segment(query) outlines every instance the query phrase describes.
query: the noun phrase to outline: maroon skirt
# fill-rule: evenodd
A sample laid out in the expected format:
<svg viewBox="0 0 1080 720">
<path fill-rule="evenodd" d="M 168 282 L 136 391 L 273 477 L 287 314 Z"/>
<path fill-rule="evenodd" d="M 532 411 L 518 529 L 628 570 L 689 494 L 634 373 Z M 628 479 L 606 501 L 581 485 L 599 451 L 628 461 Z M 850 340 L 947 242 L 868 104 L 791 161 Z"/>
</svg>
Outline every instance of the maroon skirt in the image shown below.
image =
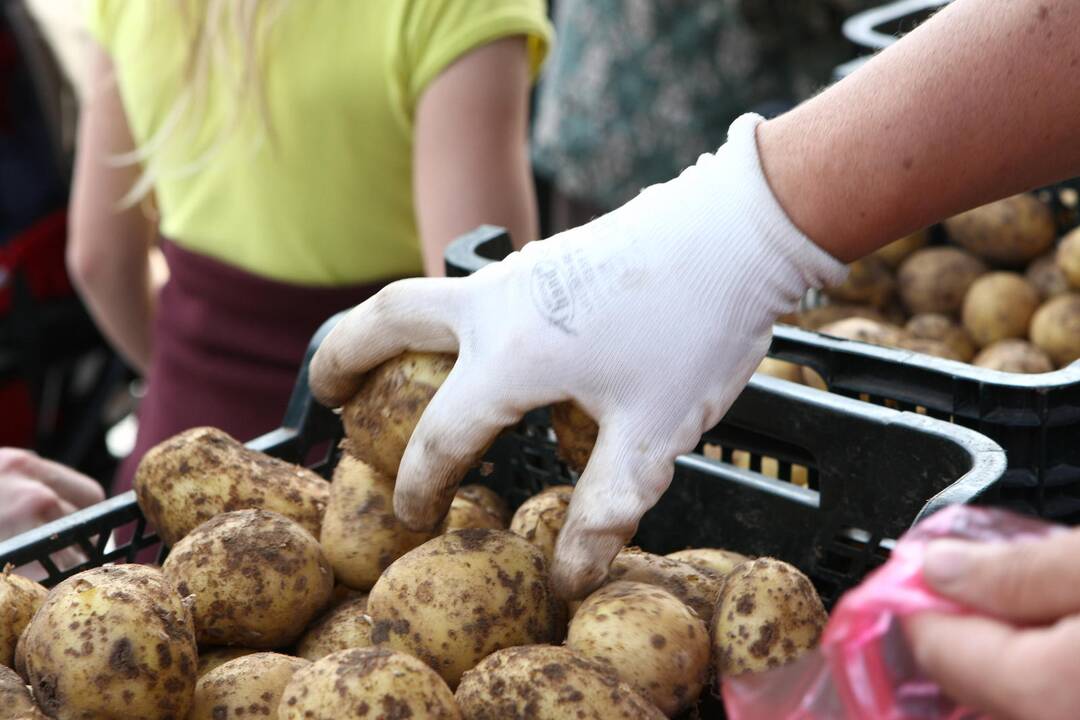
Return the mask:
<svg viewBox="0 0 1080 720">
<path fill-rule="evenodd" d="M 364 301 L 385 283 L 330 288 L 301 286 L 265 279 L 165 241 L 162 245 L 171 275 L 161 292 L 154 321 L 152 351 L 146 393 L 138 409 L 138 433 L 134 451 L 122 464 L 113 490 L 117 493 L 130 489 L 138 461 L 154 445 L 183 430 L 204 425 L 218 427 L 243 442 L 279 427 L 310 338 L 327 317 Z"/>
</svg>

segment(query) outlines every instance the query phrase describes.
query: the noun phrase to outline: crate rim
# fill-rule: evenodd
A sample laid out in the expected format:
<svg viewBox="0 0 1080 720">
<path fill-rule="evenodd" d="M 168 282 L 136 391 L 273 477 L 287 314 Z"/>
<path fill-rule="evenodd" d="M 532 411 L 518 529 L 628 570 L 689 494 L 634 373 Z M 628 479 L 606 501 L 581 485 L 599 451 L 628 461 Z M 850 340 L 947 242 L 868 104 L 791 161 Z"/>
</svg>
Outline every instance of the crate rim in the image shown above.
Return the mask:
<svg viewBox="0 0 1080 720">
<path fill-rule="evenodd" d="M 805 344 L 810 343 L 837 353 L 852 356 L 869 356 L 881 360 L 899 363 L 953 379 L 960 379 L 1020 390 L 1050 390 L 1080 384 L 1080 361 L 1050 372 L 1034 374 L 1013 373 L 980 367 L 962 362 L 902 349 L 874 345 L 859 341 L 835 337 L 816 331 L 803 329 L 796 326 L 778 323 L 773 327 L 773 338 Z M 785 351 L 775 356 L 785 359 L 798 353 Z"/>
</svg>

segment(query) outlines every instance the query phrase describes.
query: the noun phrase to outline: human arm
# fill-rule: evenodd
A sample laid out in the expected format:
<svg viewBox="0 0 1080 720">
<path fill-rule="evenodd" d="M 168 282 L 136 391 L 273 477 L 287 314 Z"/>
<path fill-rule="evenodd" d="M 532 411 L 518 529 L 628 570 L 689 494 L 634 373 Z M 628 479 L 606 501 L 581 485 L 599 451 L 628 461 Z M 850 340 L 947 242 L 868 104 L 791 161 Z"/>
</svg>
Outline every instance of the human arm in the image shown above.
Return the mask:
<svg viewBox="0 0 1080 720">
<path fill-rule="evenodd" d="M 1080 644 L 1080 531 L 1074 530 L 1032 542 L 981 545 L 944 540 L 929 547 L 924 574 L 936 591 L 984 614 L 963 616 L 931 614 L 913 616 L 907 626 L 915 656 L 921 667 L 955 699 L 975 709 L 1006 720 L 1063 720 L 1074 718 L 1080 703 L 1080 673 L 1075 664 L 1076 647 Z"/>
<path fill-rule="evenodd" d="M 133 165 L 118 166 L 113 160 L 116 155 L 133 151 L 134 145 L 115 80 L 111 60 L 100 47 L 93 46 L 90 59 L 91 90 L 82 107 L 70 212 L 67 264 L 72 279 L 95 321 L 113 346 L 134 369 L 144 374 L 148 366 L 151 347 L 151 331 L 160 273 L 152 272 L 151 253 L 153 228 L 138 206 L 120 207 L 121 200 L 137 181 L 139 168 Z"/>
<path fill-rule="evenodd" d="M 694 447 L 702 432 L 721 418 L 768 347 L 772 323 L 779 314 L 793 309 L 807 288 L 839 281 L 843 271 L 821 249 L 848 260 L 953 211 L 1080 171 L 1080 154 L 1066 126 L 1080 106 L 1080 85 L 1063 78 L 1080 45 L 1080 25 L 1069 1 L 956 0 L 954 5 L 847 79 L 791 113 L 763 126 L 745 118 L 733 125 L 727 144 L 670 182 L 648 189 L 625 206 L 583 227 L 530 246 L 503 262 L 462 281 L 411 281 L 395 284 L 355 310 L 331 333 L 313 360 L 311 382 L 317 397 L 334 406 L 352 395 L 365 370 L 406 349 L 459 352 L 458 363 L 420 421 L 402 461 L 395 492 L 395 511 L 408 525 L 429 526 L 444 512 L 457 482 L 498 431 L 533 407 L 573 397 L 601 425 L 597 445 L 575 492 L 556 552 L 552 581 L 563 596 L 581 595 L 602 580 L 610 561 L 672 479 L 674 457 Z M 1010 76 L 1001 56 L 1026 64 Z M 980 42 L 956 43 L 958 33 L 975 33 Z M 1059 81 L 1056 98 L 1046 99 L 1048 83 Z M 1048 128 L 1032 127 L 1032 119 L 1046 120 Z M 1055 56 L 1024 61 L 1027 53 Z M 1053 34 L 1031 31 L 1053 24 Z"/>
<path fill-rule="evenodd" d="M 508 37 L 484 45 L 460 57 L 433 80 L 421 96 L 416 115 L 414 147 L 414 194 L 426 276 L 442 276 L 445 249 L 453 239 L 483 223 L 507 227 L 517 248 L 538 236 L 536 209 L 526 138 L 530 82 L 525 40 L 520 37 Z"/>
<path fill-rule="evenodd" d="M 965 209 L 1080 173 L 1080 143 L 1075 142 L 1080 111 L 1080 4 L 1066 0 L 957 0 L 846 79 L 791 111 L 760 126 L 758 137 L 763 165 L 773 191 L 795 225 L 836 257 L 849 262 L 888 242 Z"/>
</svg>

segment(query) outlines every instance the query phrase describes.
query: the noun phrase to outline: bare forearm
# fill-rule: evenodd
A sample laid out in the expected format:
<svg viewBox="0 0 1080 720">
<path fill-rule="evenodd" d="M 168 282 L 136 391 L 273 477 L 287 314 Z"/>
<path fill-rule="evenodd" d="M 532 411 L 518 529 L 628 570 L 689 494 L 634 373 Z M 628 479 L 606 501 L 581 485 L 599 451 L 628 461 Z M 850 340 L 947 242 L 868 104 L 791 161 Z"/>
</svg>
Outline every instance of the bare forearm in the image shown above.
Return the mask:
<svg viewBox="0 0 1080 720">
<path fill-rule="evenodd" d="M 152 278 L 150 258 L 148 253 L 140 260 L 133 260 L 127 263 L 103 264 L 99 270 L 84 274 L 77 282 L 82 298 L 102 333 L 129 365 L 141 374 L 145 374 L 149 366 L 151 351 L 151 329 L 157 301 L 157 286 Z"/>
<path fill-rule="evenodd" d="M 796 225 L 835 257 L 849 261 L 909 232 L 970 207 L 1080 173 L 1080 143 L 1076 142 L 1080 105 L 1080 4 L 1072 0 L 958 0 L 845 80 L 792 111 L 759 127 L 758 139 L 762 163 L 775 194 Z"/>
</svg>

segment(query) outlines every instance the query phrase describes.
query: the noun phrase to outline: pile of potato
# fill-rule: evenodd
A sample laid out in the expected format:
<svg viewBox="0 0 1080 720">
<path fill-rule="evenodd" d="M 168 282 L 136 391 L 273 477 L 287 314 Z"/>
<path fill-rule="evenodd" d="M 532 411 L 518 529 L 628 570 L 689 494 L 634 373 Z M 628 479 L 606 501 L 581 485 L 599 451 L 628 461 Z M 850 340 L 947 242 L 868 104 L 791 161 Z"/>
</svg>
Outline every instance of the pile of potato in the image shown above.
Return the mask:
<svg viewBox="0 0 1080 720">
<path fill-rule="evenodd" d="M 310 471 L 250 450 L 218 429 L 189 430 L 152 449 L 139 467 L 134 486 L 140 506 L 172 548 L 162 567 L 114 564 L 79 573 L 50 590 L 6 572 L 0 580 L 0 718 L 325 719 L 336 718 L 665 718 L 687 713 L 727 674 L 758 671 L 790 662 L 816 644 L 827 615 L 807 577 L 780 560 L 747 558 L 721 549 L 690 549 L 664 557 L 627 547 L 617 556 L 605 585 L 569 606 L 550 591 L 548 567 L 573 494 L 571 486 L 548 487 L 512 512 L 500 496 L 479 484 L 459 488 L 447 518 L 429 533 L 407 529 L 392 514 L 393 474 L 418 416 L 450 367 L 440 357 L 409 354 L 382 367 L 343 413 L 348 437 L 330 483 Z M 388 407 L 408 408 L 409 418 L 385 412 Z"/>
<path fill-rule="evenodd" d="M 927 231 L 910 235 L 851 265 L 850 275 L 842 285 L 824 290 L 829 304 L 783 318 L 784 322 L 838 337 L 905 349 L 1006 372 L 1043 373 L 1065 366 L 1080 358 L 1080 228 L 1058 238 L 1053 210 L 1033 194 L 1020 194 L 958 215 L 942 223 L 949 245 L 929 246 Z M 825 385 L 813 371 L 770 360 L 759 371 L 821 387 Z"/>
</svg>

